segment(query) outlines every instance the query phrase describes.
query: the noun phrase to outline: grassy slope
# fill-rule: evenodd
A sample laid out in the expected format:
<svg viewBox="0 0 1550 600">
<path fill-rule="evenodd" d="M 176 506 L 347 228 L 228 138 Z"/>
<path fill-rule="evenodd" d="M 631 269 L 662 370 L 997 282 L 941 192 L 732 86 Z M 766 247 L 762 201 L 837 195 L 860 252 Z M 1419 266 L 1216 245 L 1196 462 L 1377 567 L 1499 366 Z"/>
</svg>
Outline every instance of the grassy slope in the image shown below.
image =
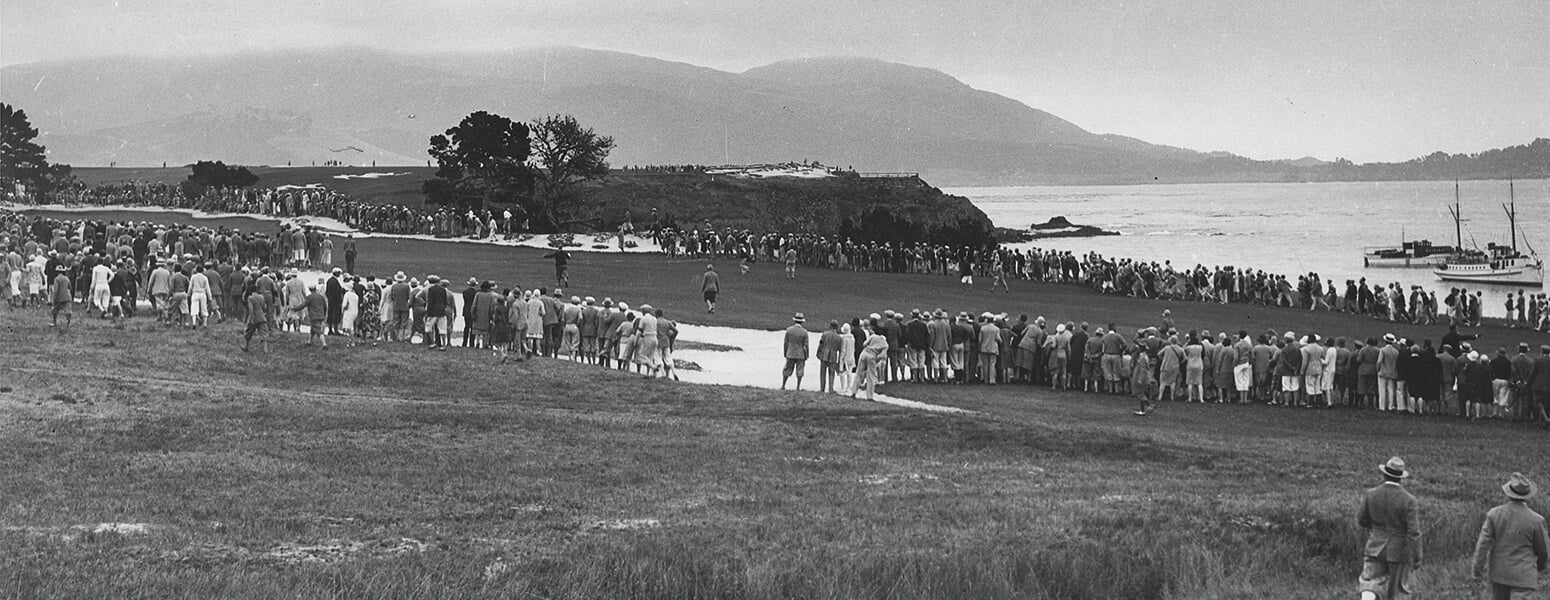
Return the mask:
<svg viewBox="0 0 1550 600">
<path fill-rule="evenodd" d="M 434 175 L 434 167 L 251 167 L 252 172 L 259 177 L 256 187 L 264 188 L 292 185 L 302 186 L 315 183 L 372 203 L 423 206 L 424 197 L 420 190 L 421 183 Z M 135 181 L 143 181 L 176 184 L 186 179 L 190 172 L 187 167 L 149 168 L 115 168 L 88 167 L 74 169 L 73 173 L 84 183 L 90 186 Z M 410 174 L 373 179 L 334 179 L 338 175 L 355 175 L 390 172 Z"/>
<path fill-rule="evenodd" d="M 1373 483 L 1373 465 L 1392 452 L 1404 453 L 1414 467 L 1430 533 L 1428 588 L 1450 587 L 1497 481 L 1508 470 L 1545 474 L 1536 430 L 1346 413 L 1171 405 L 1147 421 L 1125 417 L 1125 401 L 1013 388 L 904 388 L 892 393 L 981 410 L 968 418 L 922 414 L 824 396 L 650 382 L 556 362 L 496 366 L 482 353 L 429 354 L 399 348 L 311 351 L 285 337 L 268 357 L 243 355 L 230 325 L 199 333 L 165 332 L 141 320 L 122 330 L 88 319 L 62 337 L 45 327 L 40 312 L 6 312 L 0 318 L 7 339 L 28 341 L 0 348 L 0 438 L 0 581 L 19 597 L 329 597 L 1186 598 L 1344 598 L 1356 568 L 1359 535 L 1351 516 L 1358 490 Z M 302 565 L 274 557 L 275 550 L 343 542 L 366 546 Z M 148 535 L 68 534 L 73 524 L 149 522 Z M 427 544 L 423 552 L 395 553 L 403 537 Z M 633 518 L 656 521 L 637 530 L 610 528 Z"/>
<path fill-rule="evenodd" d="M 814 231 L 831 234 L 841 218 L 877 203 L 898 208 L 900 214 L 923 222 L 954 221 L 960 217 L 988 222 L 983 212 L 964 199 L 942 195 L 937 189 L 911 184 L 843 179 L 739 178 L 692 173 L 666 173 L 639 171 L 616 171 L 602 183 L 591 183 L 580 188 L 596 202 L 595 212 L 589 213 L 614 228 L 628 209 L 641 226 L 653 207 L 679 218 L 681 227 L 697 227 L 706 218 L 716 227 L 752 228 L 762 231 Z M 434 175 L 435 169 L 423 167 L 257 167 L 252 169 L 259 178 L 257 188 L 317 183 L 369 203 L 424 206 L 421 183 Z M 83 168 L 73 171 L 85 184 L 94 185 L 133 181 L 152 181 L 174 184 L 187 178 L 188 168 Z M 334 175 L 358 175 L 373 172 L 411 173 L 407 175 L 369 179 L 334 179 Z"/>
</svg>

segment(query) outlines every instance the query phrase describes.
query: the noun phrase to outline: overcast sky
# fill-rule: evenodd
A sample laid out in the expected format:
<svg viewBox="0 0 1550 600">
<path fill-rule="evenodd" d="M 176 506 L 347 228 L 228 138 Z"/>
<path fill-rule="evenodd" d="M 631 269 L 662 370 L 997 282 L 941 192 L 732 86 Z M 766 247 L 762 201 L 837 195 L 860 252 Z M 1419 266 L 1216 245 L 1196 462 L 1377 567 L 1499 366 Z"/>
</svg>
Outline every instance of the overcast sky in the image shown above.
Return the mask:
<svg viewBox="0 0 1550 600">
<path fill-rule="evenodd" d="M 1143 2 L 920 0 L 907 2 L 684 0 L 5 0 L 0 15 L 0 64 L 115 54 L 176 56 L 304 47 L 359 46 L 406 52 L 433 50 L 494 50 L 528 46 L 571 45 L 628 52 L 734 71 L 792 57 L 838 55 L 865 56 L 939 69 L 975 87 L 1006 95 L 1100 133 L 1116 133 L 1199 150 L 1225 150 L 1256 158 L 1345 157 L 1358 161 L 1403 160 L 1436 150 L 1476 151 L 1550 136 L 1550 3 L 1545 0 L 1262 0 L 1231 2 L 1164 0 Z"/>
</svg>

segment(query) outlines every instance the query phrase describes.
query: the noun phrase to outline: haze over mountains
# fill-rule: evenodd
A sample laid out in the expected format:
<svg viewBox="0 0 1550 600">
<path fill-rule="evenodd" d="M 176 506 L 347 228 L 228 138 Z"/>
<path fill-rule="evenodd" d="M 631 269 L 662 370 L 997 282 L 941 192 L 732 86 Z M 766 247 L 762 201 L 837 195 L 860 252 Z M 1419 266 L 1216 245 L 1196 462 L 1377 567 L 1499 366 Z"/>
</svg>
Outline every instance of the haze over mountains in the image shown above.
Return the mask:
<svg viewBox="0 0 1550 600">
<path fill-rule="evenodd" d="M 569 113 L 618 142 L 609 162 L 616 166 L 655 164 L 736 164 L 809 160 L 865 171 L 916 171 L 938 185 L 1001 183 L 1089 183 L 1304 179 L 1325 164 L 1317 160 L 1255 161 L 1223 153 L 1207 153 L 1151 144 L 1124 136 L 1094 134 L 1056 116 L 1002 96 L 972 88 L 941 72 L 869 59 L 839 58 L 790 60 L 735 73 L 621 53 L 567 47 L 476 54 L 405 55 L 358 49 L 299 51 L 188 59 L 114 58 L 23 64 L 0 69 L 4 100 L 27 111 L 53 161 L 85 166 L 182 164 L 207 159 L 246 164 L 299 165 L 335 160 L 357 165 L 425 164 L 428 139 L 478 109 L 525 121 L 549 113 Z"/>
</svg>

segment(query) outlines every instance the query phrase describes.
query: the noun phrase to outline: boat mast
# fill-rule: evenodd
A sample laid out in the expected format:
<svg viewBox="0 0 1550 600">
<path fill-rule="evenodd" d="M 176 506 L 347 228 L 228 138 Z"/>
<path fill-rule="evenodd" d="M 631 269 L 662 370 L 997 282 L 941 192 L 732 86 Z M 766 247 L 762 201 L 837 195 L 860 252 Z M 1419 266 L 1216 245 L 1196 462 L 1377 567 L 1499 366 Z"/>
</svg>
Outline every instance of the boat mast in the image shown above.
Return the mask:
<svg viewBox="0 0 1550 600">
<path fill-rule="evenodd" d="M 1456 237 L 1456 242 L 1455 247 L 1459 253 L 1463 251 L 1461 228 L 1461 221 L 1459 197 L 1459 184 L 1457 178 L 1455 181 L 1455 205 L 1451 211 L 1455 223 Z"/>
<path fill-rule="evenodd" d="M 1504 210 L 1509 218 L 1509 223 L 1511 238 L 1512 249 L 1515 255 L 1517 253 L 1516 240 L 1517 230 L 1515 220 L 1515 196 L 1513 190 L 1513 182 L 1509 180 L 1509 205 L 1502 205 Z"/>
</svg>

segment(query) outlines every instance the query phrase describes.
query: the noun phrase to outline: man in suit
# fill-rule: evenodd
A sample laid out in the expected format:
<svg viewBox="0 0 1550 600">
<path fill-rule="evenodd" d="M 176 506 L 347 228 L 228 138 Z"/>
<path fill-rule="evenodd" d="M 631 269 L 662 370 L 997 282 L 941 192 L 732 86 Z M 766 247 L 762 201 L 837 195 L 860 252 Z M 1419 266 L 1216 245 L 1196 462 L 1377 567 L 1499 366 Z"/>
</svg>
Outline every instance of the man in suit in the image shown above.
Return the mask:
<svg viewBox="0 0 1550 600">
<path fill-rule="evenodd" d="M 820 392 L 837 392 L 834 388 L 834 378 L 838 372 L 842 347 L 842 339 L 839 333 L 839 321 L 830 320 L 828 329 L 821 336 L 817 348 L 817 358 L 820 362 Z"/>
<path fill-rule="evenodd" d="M 801 381 L 803 377 L 805 362 L 809 356 L 809 344 L 808 333 L 803 326 L 805 319 L 803 313 L 796 313 L 793 318 L 793 323 L 784 333 L 784 349 L 785 365 L 783 369 L 782 391 L 790 377 L 795 374 L 797 382 L 795 389 L 800 389 Z"/>
<path fill-rule="evenodd" d="M 1363 600 L 1404 600 L 1413 592 L 1412 571 L 1419 567 L 1422 558 L 1420 522 L 1417 499 L 1402 487 L 1402 481 L 1410 476 L 1403 460 L 1397 455 L 1378 467 L 1385 482 L 1365 492 L 1357 519 L 1359 526 L 1367 531 L 1363 568 L 1359 580 L 1359 589 Z"/>
<path fill-rule="evenodd" d="M 1546 412 L 1546 405 L 1550 400 L 1550 345 L 1542 345 L 1540 348 L 1541 354 L 1535 358 L 1529 381 L 1529 389 L 1534 403 L 1531 409 L 1531 418 L 1537 421 L 1543 426 L 1550 424 L 1550 416 Z"/>
<path fill-rule="evenodd" d="M 327 313 L 327 327 L 329 335 L 338 335 L 343 318 L 342 308 L 345 291 L 341 276 L 343 272 L 339 267 L 331 270 L 331 276 L 327 279 L 325 287 L 325 298 L 328 302 Z M 432 345 L 432 350 L 436 346 Z"/>
<path fill-rule="evenodd" d="M 1539 573 L 1545 571 L 1550 554 L 1550 539 L 1544 518 L 1526 505 L 1526 500 L 1535 494 L 1536 486 L 1520 473 L 1513 473 L 1508 482 L 1501 487 L 1509 501 L 1488 511 L 1479 535 L 1473 558 L 1472 574 L 1475 581 L 1488 581 L 1493 600 L 1510 600 L 1529 597 L 1537 587 Z"/>
</svg>

